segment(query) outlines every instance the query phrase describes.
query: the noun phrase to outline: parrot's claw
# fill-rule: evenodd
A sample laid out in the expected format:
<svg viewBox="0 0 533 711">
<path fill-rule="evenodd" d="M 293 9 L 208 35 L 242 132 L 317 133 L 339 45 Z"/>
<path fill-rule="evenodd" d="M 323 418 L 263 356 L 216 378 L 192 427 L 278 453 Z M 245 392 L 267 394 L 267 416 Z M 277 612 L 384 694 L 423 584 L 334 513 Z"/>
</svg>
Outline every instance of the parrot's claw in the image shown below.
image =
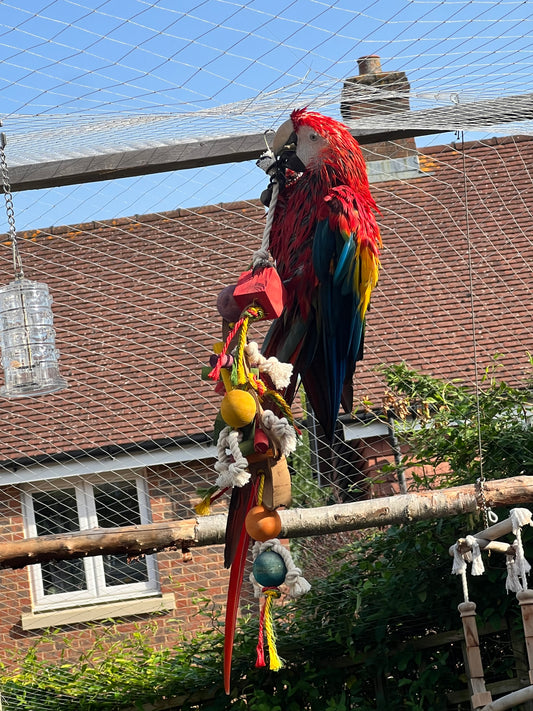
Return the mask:
<svg viewBox="0 0 533 711">
<path fill-rule="evenodd" d="M 277 161 L 272 151 L 269 149 L 262 154 L 256 162 L 256 165 L 260 168 L 266 173 L 270 175 L 274 168 L 276 168 Z"/>
</svg>

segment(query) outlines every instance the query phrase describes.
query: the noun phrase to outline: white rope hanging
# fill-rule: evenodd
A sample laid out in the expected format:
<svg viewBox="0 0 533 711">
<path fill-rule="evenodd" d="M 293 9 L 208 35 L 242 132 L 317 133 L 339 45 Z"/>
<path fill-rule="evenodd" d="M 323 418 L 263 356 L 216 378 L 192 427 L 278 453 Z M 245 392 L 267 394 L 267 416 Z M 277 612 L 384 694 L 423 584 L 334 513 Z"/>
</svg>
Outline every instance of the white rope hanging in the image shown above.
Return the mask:
<svg viewBox="0 0 533 711">
<path fill-rule="evenodd" d="M 273 265 L 269 250 L 270 238 L 270 233 L 274 219 L 275 210 L 279 192 L 279 185 L 277 180 L 272 176 L 271 180 L 272 190 L 267 216 L 260 249 L 254 252 L 252 259 L 252 269 Z M 276 159 L 271 149 L 269 149 L 261 155 L 256 164 L 270 176 L 275 171 Z"/>
<path fill-rule="evenodd" d="M 512 531 L 516 538 L 514 542 L 515 555 L 506 556 L 507 575 L 506 584 L 506 590 L 514 593 L 527 589 L 527 576 L 530 572 L 531 566 L 525 557 L 522 539 L 522 527 L 526 525 L 533 525 L 531 512 L 527 509 L 523 508 L 515 508 L 510 511 L 510 516 Z"/>
<path fill-rule="evenodd" d="M 467 563 L 471 563 L 471 575 L 478 576 L 484 573 L 484 566 L 478 539 L 474 536 L 468 535 L 464 540 L 470 549 L 462 553 L 459 541 L 453 547 L 453 555 L 452 574 L 460 575 L 462 583 L 464 601 L 469 602 L 469 596 L 466 572 L 467 570 Z"/>
<path fill-rule="evenodd" d="M 277 390 L 281 390 L 285 388 L 289 385 L 292 374 L 293 368 L 292 364 L 279 361 L 276 357 L 272 356 L 267 358 L 260 353 L 258 345 L 254 340 L 245 346 L 245 351 L 250 361 L 250 366 L 258 368 L 260 373 L 266 373 L 269 377 L 273 385 Z"/>
<path fill-rule="evenodd" d="M 217 452 L 218 460 L 214 466 L 219 475 L 216 481 L 216 486 L 220 489 L 231 487 L 243 487 L 250 479 L 250 473 L 246 470 L 248 465 L 247 459 L 243 455 L 239 447 L 239 443 L 242 438 L 242 433 L 227 426 L 220 433 L 217 444 Z"/>
<path fill-rule="evenodd" d="M 462 584 L 464 602 L 469 602 L 469 595 L 466 571 L 467 567 L 465 557 L 461 552 L 459 547 L 459 543 L 455 543 L 453 547 L 453 555 L 452 574 L 460 575 Z"/>
</svg>

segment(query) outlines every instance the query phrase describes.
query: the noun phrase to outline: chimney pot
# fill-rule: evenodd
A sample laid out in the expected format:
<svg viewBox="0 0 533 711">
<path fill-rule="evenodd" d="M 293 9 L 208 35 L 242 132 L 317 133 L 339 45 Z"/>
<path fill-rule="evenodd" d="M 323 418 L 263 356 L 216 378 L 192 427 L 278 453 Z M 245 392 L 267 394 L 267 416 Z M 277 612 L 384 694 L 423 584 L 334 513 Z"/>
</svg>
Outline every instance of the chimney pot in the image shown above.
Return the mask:
<svg viewBox="0 0 533 711">
<path fill-rule="evenodd" d="M 357 62 L 359 70 L 359 75 L 363 75 L 381 73 L 381 61 L 379 55 L 368 55 L 358 59 Z"/>
</svg>

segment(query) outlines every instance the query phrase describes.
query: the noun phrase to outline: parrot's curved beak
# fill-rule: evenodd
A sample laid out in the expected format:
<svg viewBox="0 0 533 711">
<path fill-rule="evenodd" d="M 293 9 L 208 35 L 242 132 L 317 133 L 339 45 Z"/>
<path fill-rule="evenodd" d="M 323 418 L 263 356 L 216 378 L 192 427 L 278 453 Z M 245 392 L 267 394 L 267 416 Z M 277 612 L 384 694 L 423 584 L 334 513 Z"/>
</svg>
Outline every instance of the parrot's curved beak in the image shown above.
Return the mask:
<svg viewBox="0 0 533 711">
<path fill-rule="evenodd" d="M 304 172 L 305 166 L 297 154 L 297 137 L 291 120 L 289 119 L 278 128 L 274 137 L 272 149 L 276 158 L 278 165 L 284 172 L 288 169 L 294 172 Z"/>
</svg>

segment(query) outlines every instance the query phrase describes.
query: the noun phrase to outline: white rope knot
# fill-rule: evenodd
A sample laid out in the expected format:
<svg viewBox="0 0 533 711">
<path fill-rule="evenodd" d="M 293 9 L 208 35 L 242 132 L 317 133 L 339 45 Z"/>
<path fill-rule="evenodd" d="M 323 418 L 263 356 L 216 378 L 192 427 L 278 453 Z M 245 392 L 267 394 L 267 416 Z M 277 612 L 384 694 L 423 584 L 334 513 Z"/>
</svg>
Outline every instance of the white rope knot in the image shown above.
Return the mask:
<svg viewBox="0 0 533 711">
<path fill-rule="evenodd" d="M 511 521 L 512 529 L 514 535 L 517 535 L 520 531 L 521 527 L 528 525 L 533 525 L 532 518 L 532 513 L 528 509 L 522 508 L 515 508 L 510 510 L 510 513 L 509 517 Z"/>
<path fill-rule="evenodd" d="M 508 592 L 512 592 L 516 593 L 522 590 L 522 586 L 518 575 L 517 568 L 514 555 L 506 555 L 506 561 L 507 575 L 506 580 L 505 587 Z"/>
<path fill-rule="evenodd" d="M 267 358 L 261 354 L 257 343 L 253 341 L 244 346 L 246 353 L 250 361 L 250 366 L 258 368 L 260 373 L 266 373 L 269 377 L 273 385 L 276 390 L 281 390 L 285 388 L 289 385 L 291 379 L 293 368 L 292 364 L 280 362 L 276 357 L 272 356 Z"/>
<path fill-rule="evenodd" d="M 261 248 L 253 253 L 252 262 L 252 269 L 261 269 L 273 266 L 272 258 L 268 249 Z"/>
<path fill-rule="evenodd" d="M 460 549 L 461 545 L 459 541 L 453 545 L 453 555 L 452 574 L 459 575 L 461 576 L 462 587 L 463 591 L 463 597 L 465 602 L 469 602 L 469 595 L 466 571 L 467 567 L 466 560 L 466 555 L 462 553 Z"/>
<path fill-rule="evenodd" d="M 275 447 L 282 455 L 287 456 L 296 450 L 297 442 L 295 429 L 288 421 L 286 417 L 279 418 L 270 410 L 264 410 L 261 415 L 261 427 Z"/>
<path fill-rule="evenodd" d="M 452 574 L 457 575 L 463 574 L 466 570 L 466 562 L 463 555 L 460 551 L 460 547 L 458 542 L 453 545 L 453 553 Z"/>
<path fill-rule="evenodd" d="M 471 551 L 467 554 L 467 561 L 470 557 L 472 563 L 471 570 L 471 574 L 474 576 L 478 576 L 484 574 L 484 566 L 478 539 L 474 536 L 468 535 L 465 540 Z"/>
<path fill-rule="evenodd" d="M 515 556 L 506 556 L 507 575 L 506 584 L 506 589 L 514 593 L 527 589 L 527 575 L 530 573 L 531 567 L 525 556 L 522 540 L 522 535 L 521 530 L 524 525 L 533 525 L 532 520 L 532 514 L 528 509 L 522 508 L 515 508 L 510 511 L 510 516 L 512 531 L 516 538 L 513 545 L 515 550 Z"/>
<path fill-rule="evenodd" d="M 302 575 L 301 569 L 296 566 L 288 549 L 284 547 L 278 539 L 271 539 L 265 542 L 255 542 L 253 549 L 253 561 L 259 555 L 267 550 L 271 550 L 281 556 L 285 564 L 287 571 L 284 582 L 288 589 L 289 596 L 297 598 L 306 593 L 311 589 L 311 585 Z M 253 584 L 255 597 L 260 597 L 263 589 L 257 582 L 252 572 L 250 575 L 250 580 Z"/>
<path fill-rule="evenodd" d="M 243 455 L 239 447 L 239 443 L 242 438 L 242 433 L 227 426 L 220 433 L 217 444 L 217 461 L 214 466 L 215 470 L 219 475 L 216 481 L 216 486 L 220 489 L 231 487 L 243 487 L 250 479 L 250 474 L 246 469 L 248 465 L 247 459 Z"/>
</svg>

